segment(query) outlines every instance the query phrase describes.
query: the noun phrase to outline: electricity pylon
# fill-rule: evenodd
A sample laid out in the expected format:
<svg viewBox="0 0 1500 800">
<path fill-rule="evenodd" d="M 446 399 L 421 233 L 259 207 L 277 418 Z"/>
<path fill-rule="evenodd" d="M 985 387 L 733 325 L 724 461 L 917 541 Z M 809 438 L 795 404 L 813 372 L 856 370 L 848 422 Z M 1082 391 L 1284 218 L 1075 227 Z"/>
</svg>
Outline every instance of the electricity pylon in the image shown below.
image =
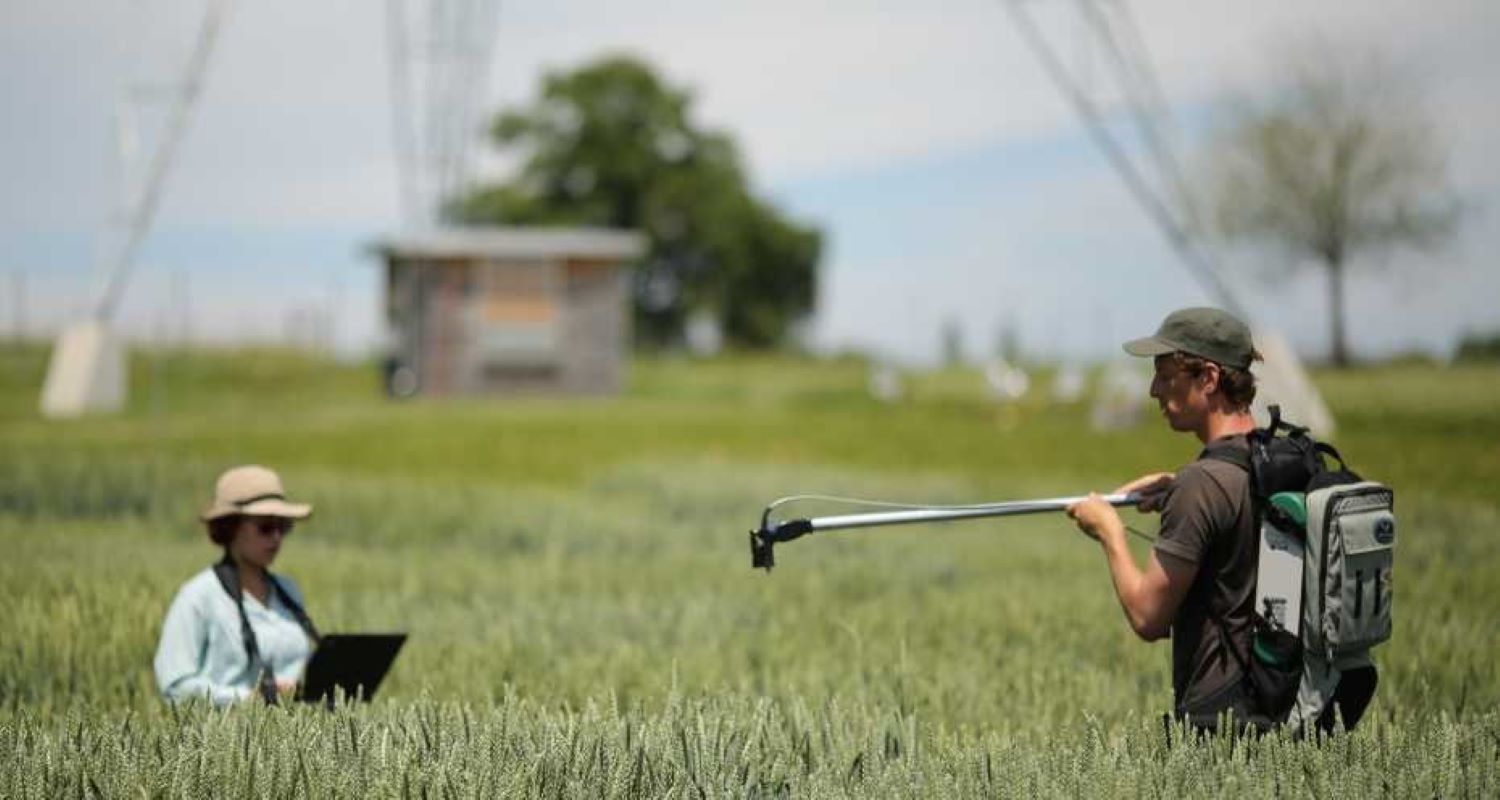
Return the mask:
<svg viewBox="0 0 1500 800">
<path fill-rule="evenodd" d="M 229 0 L 208 0 L 191 52 L 176 81 L 160 91 L 168 106 L 165 126 L 149 156 L 139 188 L 127 181 L 122 218 L 107 231 L 105 255 L 100 265 L 98 286 L 86 319 L 65 329 L 55 343 L 40 401 L 41 412 L 48 417 L 70 417 L 87 413 L 119 410 L 126 398 L 126 379 L 122 346 L 109 329 L 134 266 L 139 248 L 150 229 L 166 185 L 166 179 L 200 97 L 207 66 L 229 6 Z M 155 98 L 128 86 L 120 110 L 119 144 L 123 179 L 138 142 L 133 104 Z"/>
<path fill-rule="evenodd" d="M 1125 0 L 1074 0 L 1049 4 L 1048 11 L 1064 19 L 1044 26 L 1033 13 L 1035 3 L 1028 0 L 1003 0 L 1015 27 L 1060 92 L 1074 108 L 1090 136 L 1136 200 L 1213 302 L 1254 325 L 1254 320 L 1225 277 L 1217 245 L 1200 222 L 1199 201 L 1184 178 L 1171 135 L 1173 126 L 1143 38 Z M 1254 338 L 1266 361 L 1257 370 L 1260 386 L 1256 401 L 1257 415 L 1265 419 L 1265 406 L 1274 402 L 1284 406 L 1287 417 L 1328 436 L 1334 431 L 1334 419 L 1294 352 L 1280 335 L 1257 327 Z M 1072 34 L 1073 58 L 1065 58 L 1059 41 Z"/>
<path fill-rule="evenodd" d="M 478 136 L 477 119 L 497 30 L 498 0 L 387 0 L 387 23 L 394 141 L 397 155 L 401 218 L 408 227 L 427 227 L 441 222 L 445 204 L 454 200 L 469 181 L 472 157 Z"/>
</svg>

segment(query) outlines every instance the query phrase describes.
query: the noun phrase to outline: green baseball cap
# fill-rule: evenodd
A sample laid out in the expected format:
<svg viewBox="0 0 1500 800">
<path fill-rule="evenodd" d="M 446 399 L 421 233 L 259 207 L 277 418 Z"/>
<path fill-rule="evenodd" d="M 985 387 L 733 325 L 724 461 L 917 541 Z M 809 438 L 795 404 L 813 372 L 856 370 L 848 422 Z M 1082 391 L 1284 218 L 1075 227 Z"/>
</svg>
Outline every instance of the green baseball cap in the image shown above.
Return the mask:
<svg viewBox="0 0 1500 800">
<path fill-rule="evenodd" d="M 1250 330 L 1244 322 L 1219 308 L 1197 307 L 1174 311 L 1165 318 L 1155 335 L 1129 341 L 1124 344 L 1124 350 L 1133 356 L 1149 357 L 1180 352 L 1201 357 L 1232 368 L 1249 369 L 1254 351 Z"/>
</svg>

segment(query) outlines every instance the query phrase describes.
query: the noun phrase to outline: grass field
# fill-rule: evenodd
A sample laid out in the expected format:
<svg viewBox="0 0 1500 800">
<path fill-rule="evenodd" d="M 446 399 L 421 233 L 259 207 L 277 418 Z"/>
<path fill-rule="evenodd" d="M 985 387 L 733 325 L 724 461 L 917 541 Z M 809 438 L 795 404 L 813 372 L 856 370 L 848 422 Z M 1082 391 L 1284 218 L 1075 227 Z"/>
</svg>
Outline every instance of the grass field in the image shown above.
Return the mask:
<svg viewBox="0 0 1500 800">
<path fill-rule="evenodd" d="M 750 570 L 745 534 L 770 498 L 808 491 L 924 501 L 998 500 L 1099 489 L 1193 458 L 1197 446 L 1151 419 L 1132 431 L 1091 433 L 1085 406 L 988 402 L 977 374 L 952 371 L 917 378 L 899 406 L 869 399 L 863 363 L 776 358 L 638 361 L 623 397 L 385 402 L 370 370 L 279 352 L 138 354 L 132 365 L 132 407 L 120 416 L 50 424 L 34 414 L 45 351 L 12 345 L 0 361 L 0 622 L 0 796 L 975 796 L 1100 795 L 1497 796 L 1500 785 L 1500 369 L 1399 365 L 1316 376 L 1343 426 L 1337 442 L 1357 470 L 1395 486 L 1400 517 L 1395 638 L 1377 653 L 1383 683 L 1367 725 L 1322 747 L 1283 739 L 1166 744 L 1158 715 L 1169 706 L 1168 646 L 1137 643 L 1118 611 L 1098 549 L 1059 517 L 877 530 L 808 539 L 781 547 L 772 575 Z M 323 630 L 408 630 L 413 636 L 376 703 L 341 711 L 169 708 L 155 698 L 149 666 L 161 617 L 176 587 L 216 555 L 193 520 L 221 468 L 249 460 L 273 465 L 318 514 L 290 540 L 276 568 L 298 579 Z"/>
</svg>

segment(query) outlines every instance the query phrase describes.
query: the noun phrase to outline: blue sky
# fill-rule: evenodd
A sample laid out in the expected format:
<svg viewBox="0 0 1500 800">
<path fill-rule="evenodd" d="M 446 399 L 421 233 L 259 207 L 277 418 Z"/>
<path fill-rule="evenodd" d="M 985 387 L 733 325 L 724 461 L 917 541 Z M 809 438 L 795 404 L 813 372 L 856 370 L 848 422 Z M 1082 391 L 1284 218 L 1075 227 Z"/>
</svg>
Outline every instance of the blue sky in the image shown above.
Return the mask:
<svg viewBox="0 0 1500 800">
<path fill-rule="evenodd" d="M 694 87 L 700 120 L 736 133 L 761 190 L 792 212 L 822 225 L 829 238 L 819 308 L 809 335 L 823 349 L 858 347 L 912 362 L 934 357 L 943 323 L 959 323 L 973 353 L 988 353 L 1002 326 L 1014 328 L 1027 352 L 1042 356 L 1105 357 L 1124 339 L 1150 329 L 1171 308 L 1205 299 L 1084 135 L 993 1 L 955 0 L 943 5 L 869 2 L 795 3 L 576 0 L 562 3 L 504 3 L 485 108 L 526 100 L 542 71 L 621 49 L 642 54 L 673 81 Z M 180 330 L 217 341 L 279 337 L 291 318 L 311 308 L 332 312 L 340 347 L 359 351 L 377 337 L 378 275 L 361 248 L 398 224 L 381 4 L 346 0 L 312 4 L 267 0 L 235 5 L 207 78 L 204 97 L 171 176 L 164 203 L 122 310 L 122 325 L 136 337 Z M 1225 86 L 1256 87 L 1278 36 L 1315 30 L 1351 46 L 1379 47 L 1423 79 L 1425 106 L 1451 151 L 1451 178 L 1471 209 L 1459 240 L 1440 254 L 1395 254 L 1350 287 L 1356 352 L 1373 356 L 1414 349 L 1442 354 L 1467 330 L 1500 330 L 1500 276 L 1491 254 L 1499 250 L 1500 167 L 1491 146 L 1500 118 L 1490 95 L 1500 64 L 1500 8 L 1489 2 L 1238 3 L 1161 0 L 1132 5 L 1175 115 L 1195 123 L 1181 135 L 1188 150 Z M 15 326 L 15 288 L 25 283 L 25 323 L 34 333 L 52 330 L 82 305 L 117 185 L 111 113 L 122 83 L 165 71 L 198 5 L 175 2 L 176 15 L 150 16 L 165 0 L 7 4 L 0 12 L 0 100 L 7 122 L 0 134 L 0 331 Z M 1313 357 L 1323 352 L 1322 285 L 1311 276 L 1274 285 L 1244 277 L 1261 254 L 1235 253 L 1228 266 L 1254 315 Z M 479 168 L 501 176 L 508 164 L 490 157 Z"/>
</svg>

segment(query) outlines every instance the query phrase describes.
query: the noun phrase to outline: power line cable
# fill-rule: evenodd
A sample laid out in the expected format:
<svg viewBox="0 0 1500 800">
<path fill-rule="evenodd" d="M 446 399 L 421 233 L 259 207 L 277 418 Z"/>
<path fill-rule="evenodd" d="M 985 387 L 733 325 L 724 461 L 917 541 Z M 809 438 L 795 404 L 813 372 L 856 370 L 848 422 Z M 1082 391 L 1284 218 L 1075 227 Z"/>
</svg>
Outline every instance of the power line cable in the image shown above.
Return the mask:
<svg viewBox="0 0 1500 800">
<path fill-rule="evenodd" d="M 1016 28 L 1036 55 L 1050 78 L 1085 121 L 1085 128 L 1151 220 L 1156 224 L 1170 244 L 1216 302 L 1243 319 L 1248 319 L 1246 311 L 1229 288 L 1211 257 L 1198 246 L 1193 238 L 1141 173 L 1123 147 L 1110 131 L 1101 110 L 1073 79 L 1024 6 L 1026 0 L 1003 0 Z"/>
</svg>

